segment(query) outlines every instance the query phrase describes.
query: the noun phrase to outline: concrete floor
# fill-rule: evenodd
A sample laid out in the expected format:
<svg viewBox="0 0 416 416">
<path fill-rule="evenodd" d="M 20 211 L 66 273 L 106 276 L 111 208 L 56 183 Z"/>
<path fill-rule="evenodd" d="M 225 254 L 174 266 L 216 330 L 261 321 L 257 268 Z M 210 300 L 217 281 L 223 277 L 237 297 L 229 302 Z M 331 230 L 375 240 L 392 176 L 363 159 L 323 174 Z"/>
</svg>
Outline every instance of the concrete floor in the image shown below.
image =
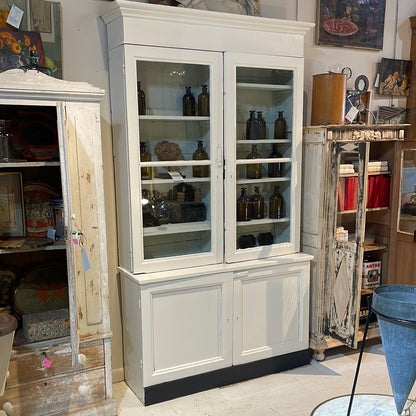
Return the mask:
<svg viewBox="0 0 416 416">
<path fill-rule="evenodd" d="M 322 363 L 312 359 L 310 364 L 296 369 L 210 390 L 165 402 L 145 407 L 141 403 L 124 382 L 114 384 L 114 396 L 119 404 L 119 416 L 258 416 L 281 416 L 285 415 L 309 416 L 324 402 L 339 396 L 350 395 L 360 351 L 340 348 L 327 351 L 327 357 Z M 392 395 L 382 344 L 373 341 L 367 342 L 361 364 L 355 394 L 373 394 Z M 416 395 L 415 386 L 408 398 L 414 399 Z M 411 415 L 416 414 L 416 404 L 411 409 Z M 366 416 L 374 415 L 381 416 L 379 411 Z"/>
</svg>

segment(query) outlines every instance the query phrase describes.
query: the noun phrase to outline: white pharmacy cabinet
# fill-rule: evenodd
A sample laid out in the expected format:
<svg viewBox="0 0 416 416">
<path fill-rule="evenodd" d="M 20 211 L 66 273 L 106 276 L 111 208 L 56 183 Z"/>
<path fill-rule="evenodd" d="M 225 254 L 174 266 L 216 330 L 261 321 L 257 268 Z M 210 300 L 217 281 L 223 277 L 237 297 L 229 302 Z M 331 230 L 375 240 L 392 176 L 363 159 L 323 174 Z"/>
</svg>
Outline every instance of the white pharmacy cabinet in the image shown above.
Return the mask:
<svg viewBox="0 0 416 416">
<path fill-rule="evenodd" d="M 300 252 L 300 209 L 303 72 L 304 36 L 313 24 L 124 1 L 117 1 L 113 10 L 103 17 L 107 27 L 117 206 L 119 261 L 123 312 L 125 379 L 145 405 L 182 395 L 308 363 L 309 256 Z"/>
</svg>

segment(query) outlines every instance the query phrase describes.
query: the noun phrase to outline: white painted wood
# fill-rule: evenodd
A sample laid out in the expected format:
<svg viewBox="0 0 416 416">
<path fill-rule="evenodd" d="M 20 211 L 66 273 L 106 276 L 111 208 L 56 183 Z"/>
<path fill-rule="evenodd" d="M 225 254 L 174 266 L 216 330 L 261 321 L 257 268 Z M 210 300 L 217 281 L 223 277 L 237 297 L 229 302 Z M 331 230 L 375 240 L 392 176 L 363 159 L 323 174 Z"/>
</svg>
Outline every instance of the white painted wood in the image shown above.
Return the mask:
<svg viewBox="0 0 416 416">
<path fill-rule="evenodd" d="M 234 313 L 233 360 L 236 365 L 256 360 L 264 359 L 298 350 L 307 349 L 309 344 L 308 320 L 309 316 L 309 278 L 310 274 L 309 261 L 288 267 L 261 268 L 247 272 L 244 276 L 240 277 L 241 273 L 234 273 Z"/>
<path fill-rule="evenodd" d="M 312 256 L 300 252 L 300 204 L 303 95 L 303 37 L 314 25 L 180 8 L 166 8 L 144 3 L 116 1 L 113 10 L 103 17 L 107 26 L 118 220 L 119 260 L 121 279 L 125 369 L 126 381 L 142 402 L 146 387 L 202 373 L 308 348 L 309 262 Z M 168 127 L 165 134 L 189 153 L 183 131 L 195 129 L 196 123 L 209 123 L 211 181 L 210 186 L 210 217 L 204 222 L 192 224 L 170 224 L 143 228 L 140 198 L 142 189 L 174 184 L 154 177 L 140 183 L 140 167 L 162 168 L 167 164 L 156 159 L 139 164 L 139 141 L 161 136 L 161 124 Z M 148 81 L 152 94 L 146 95 L 149 112 L 138 117 L 136 82 L 150 76 L 142 72 L 143 63 L 160 71 L 171 61 L 180 67 L 187 64 L 209 66 L 210 117 L 181 117 L 181 95 L 177 89 L 156 91 Z M 236 152 L 253 143 L 242 136 L 248 104 L 237 105 L 237 92 L 246 96 L 263 97 L 269 112 L 269 138 L 256 141 L 266 148 L 275 143 L 287 149 L 281 160 L 289 167 L 286 177 L 247 181 L 236 176 L 237 170 L 246 164 Z M 288 210 L 286 217 L 278 220 L 266 218 L 248 225 L 236 223 L 236 186 L 262 184 L 270 188 L 277 182 L 285 187 Z M 173 250 L 174 244 L 187 244 L 179 234 L 186 232 L 191 236 L 206 228 L 211 229 L 211 250 L 205 254 L 190 245 L 188 255 L 146 258 L 144 238 L 152 238 L 154 254 L 164 244 Z M 293 80 L 287 85 L 236 82 L 236 66 L 246 68 L 293 71 Z M 278 244 L 236 250 L 237 226 L 240 234 L 280 229 L 282 236 Z M 276 97 L 289 118 L 290 134 L 287 139 L 274 140 L 272 127 L 278 111 L 270 103 Z M 192 184 L 205 186 L 208 181 L 190 177 Z M 165 76 L 186 76 L 184 72 L 174 69 Z M 187 168 L 187 157 L 177 163 L 178 170 Z M 271 160 L 265 155 L 263 161 L 266 167 Z"/>
<path fill-rule="evenodd" d="M 19 368 L 41 368 L 38 354 L 26 356 L 40 347 L 47 351 L 49 345 L 65 344 L 59 352 L 66 351 L 67 366 L 53 368 L 54 374 L 45 378 L 46 372 L 37 377 L 34 371 L 32 382 L 48 386 L 48 394 L 27 391 L 22 386 L 25 375 L 16 375 L 13 386 L 5 394 L 13 398 L 18 414 L 31 400 L 29 395 L 35 394 L 40 406 L 30 414 L 37 415 L 76 407 L 81 408 L 93 403 L 105 404 L 108 412 L 116 413 L 115 404 L 111 399 L 111 350 L 109 346 L 110 329 L 108 303 L 108 281 L 106 231 L 105 224 L 100 119 L 100 104 L 105 91 L 86 83 L 63 81 L 45 75 L 37 71 L 10 70 L 0 74 L 0 106 L 27 106 L 35 110 L 41 106 L 51 107 L 56 111 L 59 148 L 59 163 L 14 163 L 13 169 L 20 168 L 26 172 L 37 172 L 52 166 L 60 166 L 62 195 L 64 203 L 65 241 L 52 250 L 40 250 L 44 259 L 60 250 L 66 250 L 71 329 L 70 348 L 66 338 L 25 345 L 26 354 L 18 355 L 13 364 Z M 105 340 L 105 361 L 95 365 L 89 374 L 77 358 L 83 341 Z M 63 375 L 69 372 L 91 393 L 81 400 L 63 400 L 60 391 L 67 389 L 68 379 Z M 83 232 L 82 246 L 72 244 L 72 231 Z M 89 268 L 82 259 L 81 249 L 84 249 L 88 258 Z M 102 376 L 107 382 L 103 385 L 97 382 Z M 51 406 L 50 397 L 56 399 L 56 406 Z M 61 378 L 55 383 L 49 380 L 57 377 Z M 7 255 L 10 250 L 0 253 Z M 28 359 L 26 366 L 22 364 Z M 8 168 L 2 164 L 1 168 Z"/>
<path fill-rule="evenodd" d="M 362 333 L 359 328 L 359 318 L 362 264 L 365 249 L 364 242 L 367 232 L 374 235 L 380 251 L 389 246 L 389 233 L 390 215 L 388 210 L 379 211 L 378 216 L 372 214 L 373 209 L 366 209 L 367 196 L 368 164 L 369 159 L 387 160 L 392 171 L 394 142 L 403 140 L 403 125 L 371 125 L 367 126 L 351 125 L 329 126 L 309 126 L 304 129 L 302 203 L 302 251 L 313 255 L 314 259 L 311 264 L 311 290 L 310 345 L 319 361 L 325 358 L 324 351 L 329 348 L 344 344 L 356 349 L 358 341 L 362 339 Z M 360 161 L 357 175 L 358 181 L 357 210 L 350 213 L 349 227 L 353 227 L 355 232 L 347 242 L 336 240 L 336 228 L 342 224 L 342 215 L 337 215 L 339 167 L 342 152 L 355 152 Z M 388 251 L 378 254 L 383 260 L 383 268 L 388 268 Z"/>
</svg>

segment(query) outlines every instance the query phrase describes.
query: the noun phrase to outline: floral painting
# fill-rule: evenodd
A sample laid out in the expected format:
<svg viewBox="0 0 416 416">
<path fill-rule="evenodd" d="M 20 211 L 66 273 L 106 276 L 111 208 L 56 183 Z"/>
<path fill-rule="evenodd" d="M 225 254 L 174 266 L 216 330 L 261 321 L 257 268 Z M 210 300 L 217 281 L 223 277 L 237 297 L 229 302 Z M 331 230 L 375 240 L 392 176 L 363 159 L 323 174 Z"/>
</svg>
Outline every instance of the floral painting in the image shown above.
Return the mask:
<svg viewBox="0 0 416 416">
<path fill-rule="evenodd" d="M 31 50 L 37 50 L 40 62 L 42 66 L 45 66 L 43 46 L 41 38 L 38 32 L 23 31 L 4 28 L 0 28 L 0 71 L 3 71 L 14 68 L 18 68 L 29 64 L 29 56 Z"/>
<path fill-rule="evenodd" d="M 383 46 L 383 41 L 385 10 L 386 0 L 318 0 L 318 5 L 317 44 L 324 45 L 346 47 L 363 48 L 377 50 L 382 50 Z"/>
</svg>

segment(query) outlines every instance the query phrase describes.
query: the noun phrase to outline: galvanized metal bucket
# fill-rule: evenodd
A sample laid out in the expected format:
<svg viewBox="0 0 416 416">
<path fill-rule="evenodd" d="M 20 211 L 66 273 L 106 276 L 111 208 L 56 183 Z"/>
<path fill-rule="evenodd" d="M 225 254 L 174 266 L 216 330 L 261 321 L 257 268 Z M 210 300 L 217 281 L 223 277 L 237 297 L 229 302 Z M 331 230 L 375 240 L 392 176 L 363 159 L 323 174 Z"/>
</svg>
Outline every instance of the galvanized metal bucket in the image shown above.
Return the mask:
<svg viewBox="0 0 416 416">
<path fill-rule="evenodd" d="M 416 287 L 404 285 L 382 285 L 374 290 L 373 294 L 372 307 L 373 311 L 377 314 L 382 342 L 384 349 L 386 361 L 396 407 L 398 414 L 402 412 L 416 379 Z"/>
</svg>

